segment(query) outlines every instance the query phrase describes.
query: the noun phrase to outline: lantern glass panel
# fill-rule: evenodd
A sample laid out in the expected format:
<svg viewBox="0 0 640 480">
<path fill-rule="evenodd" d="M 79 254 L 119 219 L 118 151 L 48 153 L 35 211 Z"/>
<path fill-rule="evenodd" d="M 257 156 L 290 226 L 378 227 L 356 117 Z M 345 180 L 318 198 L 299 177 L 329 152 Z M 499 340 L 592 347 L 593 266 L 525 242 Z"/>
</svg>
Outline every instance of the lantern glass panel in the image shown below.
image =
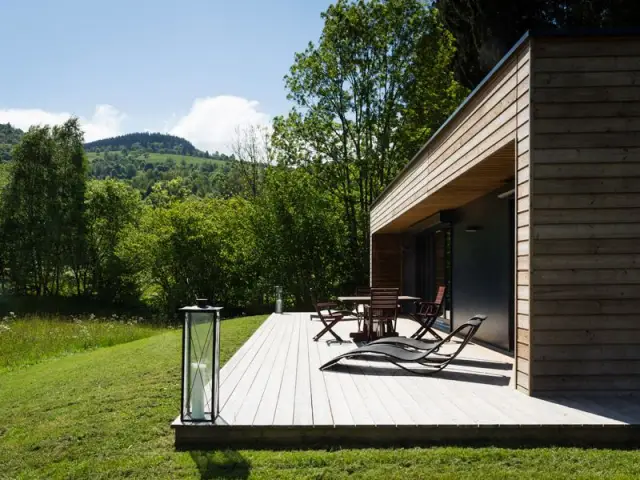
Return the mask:
<svg viewBox="0 0 640 480">
<path fill-rule="evenodd" d="M 214 339 L 215 331 L 214 312 L 187 312 L 188 318 L 186 333 L 187 335 L 185 365 L 186 372 L 185 379 L 186 384 L 185 409 L 192 420 L 210 420 L 212 411 L 213 374 L 214 370 Z"/>
</svg>

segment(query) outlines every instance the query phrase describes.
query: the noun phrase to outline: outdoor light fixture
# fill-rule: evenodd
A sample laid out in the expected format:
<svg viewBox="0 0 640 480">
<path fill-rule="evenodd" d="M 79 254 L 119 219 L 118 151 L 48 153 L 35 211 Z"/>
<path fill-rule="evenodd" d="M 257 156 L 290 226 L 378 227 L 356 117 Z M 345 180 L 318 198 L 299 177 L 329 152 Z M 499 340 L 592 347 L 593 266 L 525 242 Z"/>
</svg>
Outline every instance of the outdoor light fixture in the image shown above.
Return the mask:
<svg viewBox="0 0 640 480">
<path fill-rule="evenodd" d="M 207 299 L 197 299 L 197 305 L 185 307 L 179 310 L 185 314 L 183 329 L 182 356 L 182 369 L 181 422 L 214 422 L 219 413 L 219 388 L 220 312 L 223 307 L 213 307 L 209 305 Z"/>
<path fill-rule="evenodd" d="M 282 313 L 283 309 L 283 300 L 282 295 L 283 291 L 282 286 L 276 286 L 275 289 L 276 302 L 275 305 L 275 313 Z"/>
</svg>

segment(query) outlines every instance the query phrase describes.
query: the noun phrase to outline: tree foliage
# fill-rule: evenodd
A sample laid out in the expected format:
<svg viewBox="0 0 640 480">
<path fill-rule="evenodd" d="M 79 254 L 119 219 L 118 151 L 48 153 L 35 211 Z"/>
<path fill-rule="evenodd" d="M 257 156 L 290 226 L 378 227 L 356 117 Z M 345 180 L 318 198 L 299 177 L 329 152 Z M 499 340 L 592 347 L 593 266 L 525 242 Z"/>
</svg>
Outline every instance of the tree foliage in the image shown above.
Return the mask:
<svg viewBox="0 0 640 480">
<path fill-rule="evenodd" d="M 444 23 L 457 39 L 458 51 L 455 64 L 457 77 L 463 84 L 470 88 L 474 88 L 526 31 L 536 29 L 604 28 L 635 27 L 640 23 L 640 2 L 623 0 L 436 0 L 435 4 L 441 12 Z"/>
<path fill-rule="evenodd" d="M 83 262 L 84 242 L 84 198 L 87 164 L 82 144 L 83 138 L 77 119 L 71 119 L 61 126 L 51 127 L 31 127 L 14 150 L 14 162 L 11 179 L 3 191 L 2 228 L 3 243 L 10 275 L 17 291 L 21 293 L 60 294 L 61 280 L 67 265 L 74 270 Z"/>
<path fill-rule="evenodd" d="M 442 28 L 437 12 L 418 0 L 386 0 L 356 1 L 340 0 L 323 14 L 324 26 L 319 42 L 310 44 L 304 52 L 296 54 L 295 62 L 285 80 L 290 99 L 297 105 L 288 117 L 275 120 L 276 145 L 287 163 L 309 168 L 324 189 L 338 200 L 347 226 L 348 254 L 353 263 L 350 267 L 355 283 L 366 282 L 369 244 L 368 216 L 370 205 L 382 190 L 455 107 L 466 92 L 454 81 L 450 66 L 454 53 L 452 37 Z"/>
</svg>

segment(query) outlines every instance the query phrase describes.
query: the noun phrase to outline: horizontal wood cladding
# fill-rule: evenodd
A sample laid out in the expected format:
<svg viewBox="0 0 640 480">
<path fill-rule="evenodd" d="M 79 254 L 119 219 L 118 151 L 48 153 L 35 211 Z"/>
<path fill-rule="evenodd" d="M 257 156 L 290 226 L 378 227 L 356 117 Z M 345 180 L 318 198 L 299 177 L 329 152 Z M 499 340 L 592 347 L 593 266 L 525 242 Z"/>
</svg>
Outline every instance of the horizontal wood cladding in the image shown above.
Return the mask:
<svg viewBox="0 0 640 480">
<path fill-rule="evenodd" d="M 536 243 L 536 252 L 540 257 L 533 262 L 549 262 L 553 261 L 546 255 L 554 255 L 554 258 L 558 259 L 557 255 L 562 255 L 568 262 L 572 261 L 570 255 L 577 255 L 575 256 L 588 255 L 595 262 L 600 262 L 598 255 L 611 254 L 629 254 L 640 253 L 640 243 L 635 239 L 618 238 L 614 239 L 608 238 L 606 239 L 552 239 L 538 240 Z M 619 261 L 615 256 L 609 260 L 614 264 Z M 585 262 L 584 257 L 576 261 Z M 624 256 L 632 261 L 633 257 Z"/>
<path fill-rule="evenodd" d="M 622 38 L 536 38 L 532 46 L 531 73 L 531 174 L 532 178 L 530 219 L 531 229 L 530 295 L 531 353 L 529 376 L 533 393 L 564 391 L 598 391 L 615 392 L 640 390 L 640 201 L 640 37 Z"/>
<path fill-rule="evenodd" d="M 536 391 L 540 393 L 561 391 L 566 392 L 603 392 L 607 393 L 622 392 L 636 392 L 640 391 L 640 387 L 638 387 L 638 375 L 602 375 L 593 374 L 589 375 L 572 376 L 564 375 L 556 375 L 552 376 L 536 375 Z"/>
<path fill-rule="evenodd" d="M 376 287 L 393 287 L 402 288 L 402 236 L 394 234 L 378 234 L 372 236 L 371 247 L 371 286 Z"/>
<path fill-rule="evenodd" d="M 556 345 L 541 345 L 536 347 L 532 363 L 544 361 L 581 361 L 594 360 L 602 362 L 608 360 L 612 362 L 618 361 L 635 360 L 640 360 L 640 350 L 637 346 L 632 344 L 596 345 L 586 344 L 588 345 L 567 345 L 560 348 Z M 557 374 L 562 374 L 561 369 Z"/>
<path fill-rule="evenodd" d="M 515 138 L 518 127 L 522 127 L 520 131 L 522 147 L 518 146 L 519 151 L 527 151 L 526 138 L 530 134 L 522 116 L 528 117 L 528 113 L 521 114 L 528 107 L 529 89 L 529 44 L 522 46 L 519 52 L 513 55 L 474 96 L 470 98 L 464 106 L 441 132 L 432 139 L 420 156 L 406 169 L 372 209 L 371 214 L 371 232 L 377 232 L 423 202 L 428 204 L 433 194 L 486 158 L 504 147 Z M 505 173 L 500 173 L 497 182 L 505 180 Z M 419 219 L 420 214 L 418 210 L 411 215 Z M 497 188 L 494 183 L 484 188 L 485 193 L 489 187 Z M 512 168 L 506 175 L 514 176 Z M 474 198 L 465 199 L 465 203 L 474 199 Z"/>
<path fill-rule="evenodd" d="M 583 376 L 587 373 L 589 375 L 635 375 L 640 374 L 640 360 L 630 360 L 626 359 L 619 361 L 613 361 L 605 363 L 597 360 L 561 361 L 533 362 L 533 366 L 532 373 L 536 375 L 544 375 L 555 376 L 560 372 L 564 372 L 563 376 Z"/>
</svg>

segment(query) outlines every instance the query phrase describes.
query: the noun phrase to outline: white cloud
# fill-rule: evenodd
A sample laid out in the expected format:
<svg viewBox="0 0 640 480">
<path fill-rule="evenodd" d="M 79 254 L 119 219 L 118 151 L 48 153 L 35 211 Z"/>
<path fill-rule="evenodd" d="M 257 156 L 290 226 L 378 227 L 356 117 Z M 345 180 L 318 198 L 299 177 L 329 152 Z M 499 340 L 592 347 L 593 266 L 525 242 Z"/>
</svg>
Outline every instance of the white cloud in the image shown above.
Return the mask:
<svg viewBox="0 0 640 480">
<path fill-rule="evenodd" d="M 195 100 L 188 114 L 178 119 L 174 126 L 170 129 L 168 133 L 186 138 L 198 148 L 202 150 L 216 151 L 230 153 L 231 147 L 237 128 L 250 125 L 259 126 L 268 126 L 270 119 L 269 115 L 260 111 L 258 102 L 245 99 L 241 97 L 226 95 L 222 96 L 199 98 Z"/>
<path fill-rule="evenodd" d="M 80 117 L 80 122 L 85 133 L 85 141 L 89 142 L 95 140 L 115 136 L 122 133 L 121 126 L 122 122 L 127 116 L 111 105 L 103 104 L 96 106 L 95 112 L 91 118 Z M 37 125 L 58 125 L 63 123 L 73 115 L 67 112 L 50 112 L 39 109 L 0 109 L 0 123 L 10 123 L 14 126 L 26 131 L 30 126 Z"/>
</svg>

